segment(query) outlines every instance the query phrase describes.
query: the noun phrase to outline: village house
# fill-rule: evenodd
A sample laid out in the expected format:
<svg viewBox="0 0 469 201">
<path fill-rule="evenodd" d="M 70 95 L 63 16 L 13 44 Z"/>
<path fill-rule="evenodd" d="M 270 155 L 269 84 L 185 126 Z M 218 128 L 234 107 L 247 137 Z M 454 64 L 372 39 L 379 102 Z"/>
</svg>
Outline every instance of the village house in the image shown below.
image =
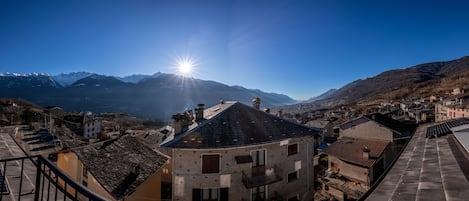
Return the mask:
<svg viewBox="0 0 469 201">
<path fill-rule="evenodd" d="M 300 200 L 313 193 L 313 157 L 315 138 L 319 132 L 314 129 L 278 117 L 260 110 L 260 98 L 253 99 L 254 107 L 250 107 L 238 102 L 222 102 L 206 110 L 203 104 L 199 104 L 195 111 L 195 116 L 190 112 L 173 115 L 174 123 L 174 131 L 161 146 L 172 148 L 173 168 L 173 200 L 178 201 L 234 200 L 239 201 L 276 200 Z"/>
<path fill-rule="evenodd" d="M 52 118 L 62 118 L 64 117 L 66 113 L 61 107 L 55 106 L 50 106 L 46 107 L 47 111 L 54 117 Z"/>
<path fill-rule="evenodd" d="M 76 148 L 58 153 L 57 162 L 57 166 L 74 180 L 109 200 L 151 200 L 158 201 L 171 199 L 171 166 L 169 157 L 163 154 L 156 152 L 137 141 L 138 140 L 131 136 L 126 135 L 118 139 L 110 140 L 86 146 Z M 73 195 L 75 192 L 68 192 Z"/>
<path fill-rule="evenodd" d="M 374 184 L 383 173 L 387 166 L 391 165 L 392 157 L 392 152 L 389 141 L 381 140 L 376 140 L 356 139 L 343 137 L 325 149 L 323 153 L 328 155 L 328 170 L 331 174 L 322 179 L 323 189 L 323 193 L 328 194 L 338 200 L 357 199 L 368 190 L 370 186 Z"/>
<path fill-rule="evenodd" d="M 83 124 L 83 138 L 86 139 L 96 138 L 101 134 L 102 130 L 102 128 L 101 121 L 97 119 L 91 118 L 90 119 L 84 118 L 86 119 Z"/>
<path fill-rule="evenodd" d="M 454 119 L 468 117 L 469 113 L 469 96 L 462 96 L 450 100 L 442 101 L 439 103 L 435 104 L 435 121 L 438 122 Z"/>
<path fill-rule="evenodd" d="M 450 106 L 446 108 L 446 114 L 447 114 L 446 118 L 447 120 L 452 119 L 462 118 L 469 117 L 469 104 L 464 104 L 466 105 L 460 105 Z"/>
<path fill-rule="evenodd" d="M 332 137 L 334 136 L 333 127 L 334 126 L 332 122 L 326 119 L 318 119 L 309 121 L 308 122 L 304 124 L 310 127 L 317 128 L 320 132 L 320 137 L 321 135 L 320 142 L 321 143 L 323 143 L 325 138 L 328 137 Z"/>
<path fill-rule="evenodd" d="M 382 140 L 386 141 L 391 142 L 392 151 L 394 156 L 402 149 L 407 141 L 410 137 L 413 128 L 398 121 L 379 113 L 374 114 L 366 115 L 347 122 L 339 126 L 339 138 L 344 137 L 360 139 L 371 140 Z"/>
</svg>

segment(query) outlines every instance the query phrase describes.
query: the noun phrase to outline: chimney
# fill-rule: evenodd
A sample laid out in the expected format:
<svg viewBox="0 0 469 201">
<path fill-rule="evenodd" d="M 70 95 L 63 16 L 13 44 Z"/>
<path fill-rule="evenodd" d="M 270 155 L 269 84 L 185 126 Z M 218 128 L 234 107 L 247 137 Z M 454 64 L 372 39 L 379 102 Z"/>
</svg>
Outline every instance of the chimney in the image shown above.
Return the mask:
<svg viewBox="0 0 469 201">
<path fill-rule="evenodd" d="M 369 158 L 370 149 L 366 146 L 365 145 L 362 149 L 363 153 L 363 158 L 366 160 L 370 159 Z"/>
<path fill-rule="evenodd" d="M 277 113 L 277 116 L 281 118 L 282 118 L 283 114 L 283 109 L 279 109 Z"/>
<path fill-rule="evenodd" d="M 252 100 L 253 104 L 253 107 L 258 110 L 260 109 L 260 107 L 261 99 L 258 97 L 257 97 Z"/>
<path fill-rule="evenodd" d="M 180 134 L 182 131 L 182 126 L 183 122 L 182 124 L 183 118 L 184 118 L 182 114 L 178 113 L 177 113 L 173 115 L 172 118 L 174 120 L 173 125 L 175 135 Z"/>
<path fill-rule="evenodd" d="M 200 121 L 204 119 L 204 107 L 205 105 L 201 103 L 200 103 L 195 110 L 195 119 L 196 121 Z"/>
</svg>

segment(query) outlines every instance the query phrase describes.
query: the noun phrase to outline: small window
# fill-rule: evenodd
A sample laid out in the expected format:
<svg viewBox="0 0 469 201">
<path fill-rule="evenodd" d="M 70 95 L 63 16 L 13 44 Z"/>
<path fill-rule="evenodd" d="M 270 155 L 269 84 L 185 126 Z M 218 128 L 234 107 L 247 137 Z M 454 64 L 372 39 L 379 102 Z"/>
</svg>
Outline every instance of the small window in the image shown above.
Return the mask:
<svg viewBox="0 0 469 201">
<path fill-rule="evenodd" d="M 219 189 L 193 189 L 192 192 L 192 200 L 195 201 L 228 201 L 228 188 L 221 188 Z"/>
<path fill-rule="evenodd" d="M 289 201 L 299 201 L 299 195 L 295 195 L 297 196 L 291 197 L 287 200 Z"/>
<path fill-rule="evenodd" d="M 220 155 L 203 155 L 202 158 L 202 173 L 219 173 L 220 169 Z"/>
<path fill-rule="evenodd" d="M 289 173 L 288 176 L 288 182 L 292 182 L 298 179 L 298 171 L 294 171 L 296 172 Z"/>
<path fill-rule="evenodd" d="M 88 172 L 86 167 L 83 167 L 82 174 L 83 178 L 82 179 L 82 183 L 86 188 L 88 184 Z"/>
<path fill-rule="evenodd" d="M 298 153 L 298 144 L 290 144 L 292 145 L 288 145 L 288 156 L 293 155 Z"/>
<path fill-rule="evenodd" d="M 260 200 L 265 200 L 266 198 L 266 186 L 258 186 L 260 187 L 255 187 L 251 189 L 251 198 L 253 201 Z"/>
</svg>

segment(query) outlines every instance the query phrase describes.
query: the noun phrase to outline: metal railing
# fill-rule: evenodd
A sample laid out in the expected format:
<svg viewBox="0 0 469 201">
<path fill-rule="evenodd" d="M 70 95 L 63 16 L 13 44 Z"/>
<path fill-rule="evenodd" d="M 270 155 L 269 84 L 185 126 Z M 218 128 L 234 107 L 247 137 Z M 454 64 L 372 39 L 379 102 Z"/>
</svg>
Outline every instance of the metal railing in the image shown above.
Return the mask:
<svg viewBox="0 0 469 201">
<path fill-rule="evenodd" d="M 262 167 L 260 173 L 249 174 L 243 171 L 241 171 L 242 175 L 242 181 L 246 188 L 250 188 L 262 186 L 278 182 L 283 180 L 282 175 L 283 172 L 276 166 L 271 167 L 273 168 L 269 168 L 271 172 L 267 174 L 266 171 L 265 167 Z M 255 170 L 254 168 L 253 171 Z"/>
<path fill-rule="evenodd" d="M 0 159 L 0 189 L 6 189 L 0 193 L 0 201 L 22 200 L 86 200 L 101 201 L 106 199 L 98 195 L 75 181 L 60 170 L 51 162 L 42 156 L 38 154 L 37 156 L 33 156 L 5 159 Z"/>
</svg>

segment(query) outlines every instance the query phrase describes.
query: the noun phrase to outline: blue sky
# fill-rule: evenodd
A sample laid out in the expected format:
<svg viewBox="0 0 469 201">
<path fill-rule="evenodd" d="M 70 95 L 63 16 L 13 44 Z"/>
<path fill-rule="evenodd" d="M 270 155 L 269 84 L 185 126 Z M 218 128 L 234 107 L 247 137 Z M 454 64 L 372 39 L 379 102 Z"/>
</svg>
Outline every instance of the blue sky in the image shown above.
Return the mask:
<svg viewBox="0 0 469 201">
<path fill-rule="evenodd" d="M 469 55 L 469 18 L 468 5 L 463 1 L 306 1 L 289 0 L 247 1 L 194 1 L 138 1 L 42 1 L 0 0 L 0 72 L 45 72 L 50 74 L 84 71 L 120 76 L 134 74 L 152 74 L 156 72 L 176 73 L 173 65 L 177 57 L 190 56 L 196 59 L 198 64 L 193 77 L 221 82 L 230 85 L 240 85 L 245 87 L 286 94 L 296 99 L 305 99 L 319 94 L 331 88 L 338 88 L 354 80 L 373 76 L 385 70 L 407 67 L 426 62 L 450 60 Z"/>
</svg>

